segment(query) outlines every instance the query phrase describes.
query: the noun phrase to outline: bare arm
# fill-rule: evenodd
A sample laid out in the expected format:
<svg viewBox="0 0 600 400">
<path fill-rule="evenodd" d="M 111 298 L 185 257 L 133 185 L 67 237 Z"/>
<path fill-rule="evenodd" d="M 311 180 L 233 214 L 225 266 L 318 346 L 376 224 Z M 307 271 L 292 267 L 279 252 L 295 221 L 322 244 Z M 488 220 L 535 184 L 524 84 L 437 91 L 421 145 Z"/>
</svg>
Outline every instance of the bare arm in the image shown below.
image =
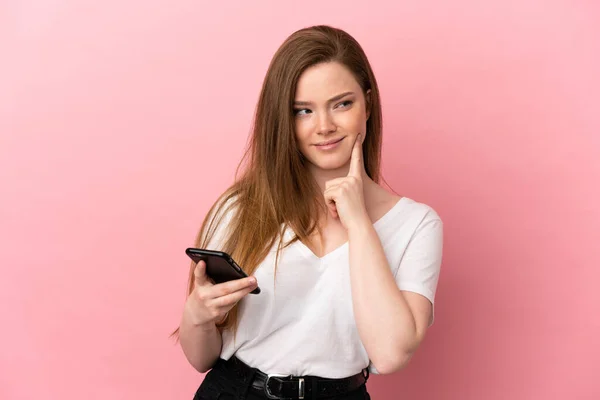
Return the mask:
<svg viewBox="0 0 600 400">
<path fill-rule="evenodd" d="M 191 299 L 187 299 L 180 325 L 179 334 L 180 344 L 185 355 L 190 364 L 198 371 L 203 373 L 211 369 L 217 360 L 220 354 L 222 346 L 222 337 L 214 322 L 210 322 L 202 324 L 195 320 L 194 313 L 189 304 Z"/>
<path fill-rule="evenodd" d="M 349 228 L 350 250 L 350 263 L 353 304 L 359 333 L 369 356 L 377 370 L 383 374 L 394 372 L 404 367 L 408 362 L 424 338 L 432 315 L 432 303 L 421 294 L 399 290 L 393 276 L 377 234 L 368 220 Z M 441 231 L 438 229 L 432 239 L 437 241 Z"/>
</svg>

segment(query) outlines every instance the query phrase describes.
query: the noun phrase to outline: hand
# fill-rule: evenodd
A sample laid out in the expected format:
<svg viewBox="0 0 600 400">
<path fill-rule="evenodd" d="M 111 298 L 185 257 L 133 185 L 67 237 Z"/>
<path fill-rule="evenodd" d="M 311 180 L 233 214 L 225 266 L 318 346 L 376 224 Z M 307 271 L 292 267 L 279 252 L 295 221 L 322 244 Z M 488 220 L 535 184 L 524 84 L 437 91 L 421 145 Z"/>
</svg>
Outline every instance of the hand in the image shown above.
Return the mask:
<svg viewBox="0 0 600 400">
<path fill-rule="evenodd" d="M 369 220 L 364 202 L 363 183 L 362 177 L 365 172 L 362 149 L 363 135 L 359 133 L 356 138 L 353 147 L 348 175 L 345 177 L 337 178 L 326 182 L 324 196 L 328 207 L 333 218 L 339 218 L 343 226 L 347 229 L 354 223 Z"/>
<path fill-rule="evenodd" d="M 194 271 L 194 288 L 186 303 L 187 311 L 191 313 L 191 319 L 195 325 L 211 325 L 222 321 L 237 302 L 257 287 L 257 283 L 256 278 L 252 277 L 238 279 L 218 284 L 214 284 L 210 278 L 206 275 L 206 263 L 202 260 L 198 262 Z"/>
</svg>

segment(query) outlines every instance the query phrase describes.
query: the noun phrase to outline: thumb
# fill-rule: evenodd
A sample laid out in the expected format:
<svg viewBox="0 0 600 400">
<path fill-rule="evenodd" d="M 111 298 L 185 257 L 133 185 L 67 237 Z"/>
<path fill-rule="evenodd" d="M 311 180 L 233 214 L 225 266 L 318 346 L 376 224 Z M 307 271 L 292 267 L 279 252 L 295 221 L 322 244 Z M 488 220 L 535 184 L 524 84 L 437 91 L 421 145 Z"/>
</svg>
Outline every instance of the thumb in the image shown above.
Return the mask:
<svg viewBox="0 0 600 400">
<path fill-rule="evenodd" d="M 207 281 L 208 283 L 208 278 L 206 274 L 206 264 L 204 260 L 200 260 L 196 265 L 194 272 L 194 277 L 195 285 L 201 286 L 202 285 L 206 284 Z"/>
</svg>

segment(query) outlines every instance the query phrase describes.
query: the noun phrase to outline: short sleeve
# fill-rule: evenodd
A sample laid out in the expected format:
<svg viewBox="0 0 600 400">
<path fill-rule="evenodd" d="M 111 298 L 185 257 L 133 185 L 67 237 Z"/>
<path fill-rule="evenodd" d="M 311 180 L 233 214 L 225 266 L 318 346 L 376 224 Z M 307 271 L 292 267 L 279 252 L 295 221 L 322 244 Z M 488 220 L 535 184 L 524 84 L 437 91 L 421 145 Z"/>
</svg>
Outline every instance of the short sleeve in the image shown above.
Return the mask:
<svg viewBox="0 0 600 400">
<path fill-rule="evenodd" d="M 430 210 L 420 223 L 408 244 L 396 273 L 395 280 L 400 290 L 411 291 L 422 295 L 429 299 L 433 306 L 441 267 L 443 247 L 443 222 L 434 210 Z M 429 326 L 433 325 L 433 313 Z"/>
</svg>

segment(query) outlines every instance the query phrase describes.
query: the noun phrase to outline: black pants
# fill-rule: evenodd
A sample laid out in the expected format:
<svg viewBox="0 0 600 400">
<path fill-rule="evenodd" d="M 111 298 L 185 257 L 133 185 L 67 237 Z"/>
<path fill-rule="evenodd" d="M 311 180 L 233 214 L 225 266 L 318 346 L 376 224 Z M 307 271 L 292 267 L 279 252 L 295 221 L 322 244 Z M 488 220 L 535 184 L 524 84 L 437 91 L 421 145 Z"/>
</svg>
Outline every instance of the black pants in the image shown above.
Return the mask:
<svg viewBox="0 0 600 400">
<path fill-rule="evenodd" d="M 208 372 L 194 396 L 193 400 L 262 400 L 267 399 L 267 395 L 253 388 L 251 384 L 254 377 L 254 373 L 246 374 L 238 370 L 233 370 L 227 366 L 223 360 L 219 359 L 213 369 Z M 365 385 L 364 385 L 355 390 L 346 394 L 333 397 L 329 397 L 328 400 L 371 400 Z M 305 400 L 312 400 L 307 398 Z"/>
</svg>

